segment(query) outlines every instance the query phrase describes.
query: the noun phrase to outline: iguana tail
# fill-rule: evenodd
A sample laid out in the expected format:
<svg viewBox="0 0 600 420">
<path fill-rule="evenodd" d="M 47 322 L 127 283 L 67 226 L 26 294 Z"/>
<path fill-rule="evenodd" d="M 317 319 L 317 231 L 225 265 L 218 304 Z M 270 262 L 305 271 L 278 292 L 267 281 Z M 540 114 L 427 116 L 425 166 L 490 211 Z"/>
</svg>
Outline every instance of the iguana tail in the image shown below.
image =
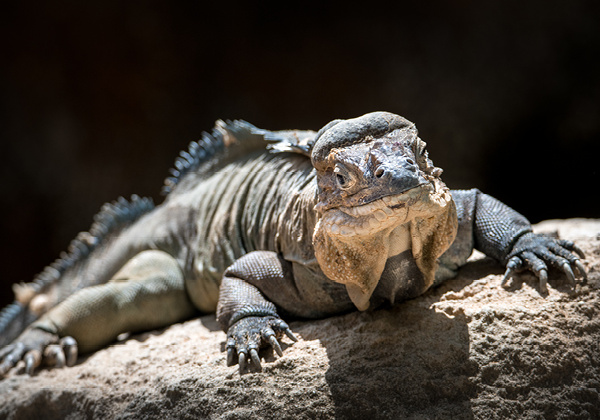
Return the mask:
<svg viewBox="0 0 600 420">
<path fill-rule="evenodd" d="M 116 202 L 106 203 L 95 217 L 89 232 L 82 232 L 71 242 L 67 252 L 62 253 L 56 261 L 47 267 L 30 283 L 15 284 L 13 288 L 16 297 L 14 302 L 3 309 L 0 313 L 0 347 L 10 343 L 30 324 L 50 309 L 81 288 L 108 281 L 114 272 L 120 268 L 109 261 L 97 272 L 90 273 L 86 269 L 95 255 L 102 257 L 103 251 L 120 233 L 143 215 L 151 211 L 155 206 L 150 198 L 143 198 L 133 195 L 130 202 L 120 197 Z"/>
</svg>

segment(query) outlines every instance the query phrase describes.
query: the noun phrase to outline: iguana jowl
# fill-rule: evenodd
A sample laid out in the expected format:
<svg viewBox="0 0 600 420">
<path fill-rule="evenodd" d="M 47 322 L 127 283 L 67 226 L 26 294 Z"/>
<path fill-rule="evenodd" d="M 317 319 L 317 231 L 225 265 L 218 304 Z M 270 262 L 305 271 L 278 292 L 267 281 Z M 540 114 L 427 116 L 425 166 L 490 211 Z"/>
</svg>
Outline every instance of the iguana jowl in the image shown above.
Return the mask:
<svg viewBox="0 0 600 420">
<path fill-rule="evenodd" d="M 69 252 L 43 272 L 33 283 L 16 287 L 17 300 L 0 314 L 0 377 L 23 360 L 30 374 L 45 357 L 59 366 L 74 363 L 78 351 L 90 352 L 112 342 L 119 334 L 157 328 L 189 318 L 195 313 L 216 311 L 218 322 L 227 334 L 228 364 L 235 364 L 237 357 L 242 372 L 248 362 L 260 368 L 259 348 L 270 345 L 281 355 L 278 339 L 285 334 L 295 339 L 282 317 L 319 318 L 356 309 L 362 310 L 415 297 L 452 276 L 476 248 L 508 265 L 505 280 L 518 270 L 532 269 L 540 279 L 540 292 L 546 293 L 547 263 L 559 267 L 574 284 L 576 273 L 585 280 L 585 268 L 574 253 L 584 256 L 572 242 L 534 234 L 526 218 L 479 190 L 450 191 L 441 180 L 441 170 L 433 165 L 413 124 L 394 113 L 376 112 L 354 119 L 333 121 L 318 131 L 266 131 L 242 121 L 218 122 L 215 129 L 182 153 L 166 183 L 167 197 L 160 207 L 134 196 L 130 202 L 122 199 L 102 209 L 91 229 L 72 242 Z"/>
</svg>

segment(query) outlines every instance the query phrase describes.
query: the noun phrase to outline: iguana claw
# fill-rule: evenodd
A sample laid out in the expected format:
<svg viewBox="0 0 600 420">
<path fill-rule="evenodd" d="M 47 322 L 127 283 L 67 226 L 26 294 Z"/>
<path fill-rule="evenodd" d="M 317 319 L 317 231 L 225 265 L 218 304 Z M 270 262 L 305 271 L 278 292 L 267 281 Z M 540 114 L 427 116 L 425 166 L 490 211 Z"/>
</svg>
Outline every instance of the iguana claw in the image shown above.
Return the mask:
<svg viewBox="0 0 600 420">
<path fill-rule="evenodd" d="M 522 267 L 522 261 L 519 257 L 513 256 L 515 257 L 510 258 L 506 265 L 506 271 L 501 282 L 501 285 L 504 286 L 506 285 L 508 281 L 516 272 L 518 270 Z"/>
<path fill-rule="evenodd" d="M 258 354 L 257 349 L 253 348 L 249 350 L 249 351 L 252 362 L 259 371 L 262 370 L 262 365 L 261 367 L 260 359 Z"/>
<path fill-rule="evenodd" d="M 238 360 L 240 372 L 240 374 L 242 374 L 246 367 L 246 353 L 242 351 L 241 350 L 238 354 Z"/>
<path fill-rule="evenodd" d="M 294 341 L 298 341 L 284 321 L 273 316 L 250 316 L 241 319 L 233 324 L 228 330 L 227 351 L 227 365 L 231 366 L 235 364 L 235 357 L 237 353 L 240 374 L 243 374 L 248 366 L 249 361 L 256 371 L 260 371 L 262 368 L 258 351 L 261 347 L 266 347 L 270 345 L 279 356 L 284 356 L 278 339 L 284 334 Z"/>
<path fill-rule="evenodd" d="M 572 254 L 574 252 L 581 258 L 585 257 L 584 252 L 571 241 L 558 239 L 538 234 L 530 233 L 526 233 L 519 238 L 513 247 L 506 265 L 506 270 L 501 283 L 504 287 L 508 281 L 516 272 L 527 269 L 532 270 L 539 279 L 539 286 L 540 292 L 546 294 L 547 290 L 548 270 L 547 263 L 549 263 L 562 271 L 565 275 L 571 285 L 575 286 L 577 282 L 577 277 L 581 277 L 583 282 L 587 281 L 587 276 L 585 268 L 578 257 Z"/>
<path fill-rule="evenodd" d="M 275 335 L 270 335 L 268 338 L 269 342 L 275 351 L 280 357 L 283 356 L 283 352 L 279 344 Z"/>
<path fill-rule="evenodd" d="M 582 261 L 576 260 L 574 263 L 578 275 L 582 277 L 584 281 L 587 281 L 587 274 L 585 270 L 585 268 L 581 262 Z"/>
<path fill-rule="evenodd" d="M 40 351 L 36 350 L 31 350 L 24 356 L 24 360 L 26 365 L 25 370 L 27 374 L 31 376 L 34 372 L 37 367 L 41 364 L 42 356 Z"/>
<path fill-rule="evenodd" d="M 298 340 L 298 339 L 287 326 L 287 324 L 284 332 L 292 341 L 297 342 Z M 283 321 L 282 322 L 283 324 Z"/>
<path fill-rule="evenodd" d="M 75 365 L 78 355 L 78 348 L 76 340 L 72 337 L 68 336 L 61 339 L 60 342 L 66 357 L 66 366 L 70 367 L 71 366 Z"/>
</svg>

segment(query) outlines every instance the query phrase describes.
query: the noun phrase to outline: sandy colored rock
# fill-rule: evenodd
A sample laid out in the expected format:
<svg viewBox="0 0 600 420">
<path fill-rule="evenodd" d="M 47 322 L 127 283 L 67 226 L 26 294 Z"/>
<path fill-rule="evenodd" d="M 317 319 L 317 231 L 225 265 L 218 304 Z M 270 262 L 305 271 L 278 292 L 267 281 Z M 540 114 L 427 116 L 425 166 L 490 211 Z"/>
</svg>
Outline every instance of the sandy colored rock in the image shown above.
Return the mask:
<svg viewBox="0 0 600 420">
<path fill-rule="evenodd" d="M 552 272 L 548 296 L 541 296 L 534 276 L 525 273 L 505 289 L 500 286 L 503 268 L 490 259 L 474 256 L 458 277 L 416 299 L 390 308 L 344 315 L 317 321 L 290 323 L 301 340 L 293 344 L 286 339 L 282 359 L 265 350 L 262 372 L 239 376 L 237 367 L 226 367 L 224 350 L 225 334 L 219 331 L 213 315 L 205 316 L 159 331 L 134 336 L 79 360 L 75 367 L 58 370 L 42 370 L 34 377 L 12 374 L 0 382 L 0 418 L 15 419 L 40 418 L 72 419 L 87 418 L 277 418 L 281 419 L 350 418 L 467 418 L 548 418 L 591 419 L 600 417 L 600 221 L 576 219 L 544 222 L 535 227 L 542 232 L 560 231 L 561 237 L 576 240 L 588 257 L 583 261 L 589 272 L 588 283 L 573 290 L 562 275 Z"/>
</svg>

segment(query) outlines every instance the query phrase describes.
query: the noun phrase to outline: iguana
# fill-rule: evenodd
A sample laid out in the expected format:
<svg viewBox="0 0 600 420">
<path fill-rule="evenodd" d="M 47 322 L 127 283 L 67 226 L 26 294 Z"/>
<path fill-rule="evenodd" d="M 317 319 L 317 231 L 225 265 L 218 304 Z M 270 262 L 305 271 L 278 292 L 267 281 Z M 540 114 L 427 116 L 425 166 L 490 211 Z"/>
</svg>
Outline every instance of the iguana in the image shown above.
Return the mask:
<svg viewBox="0 0 600 420">
<path fill-rule="evenodd" d="M 80 234 L 70 245 L 69 252 L 44 270 L 35 281 L 15 287 L 16 299 L 0 315 L 0 378 L 18 364 L 31 374 L 45 358 L 56 366 L 74 365 L 78 352 L 91 352 L 108 344 L 123 333 L 154 329 L 190 318 L 197 313 L 216 312 L 217 322 L 227 334 L 227 364 L 238 365 L 242 374 L 249 367 L 260 369 L 259 348 L 271 346 L 281 357 L 280 339 L 284 334 L 296 340 L 284 319 L 325 317 L 357 309 L 362 311 L 415 297 L 454 275 L 475 248 L 507 265 L 503 284 L 515 273 L 529 268 L 539 277 L 539 292 L 547 293 L 548 264 L 560 268 L 572 283 L 586 276 L 581 250 L 570 241 L 534 234 L 526 218 L 495 199 L 477 190 L 450 191 L 441 180 L 442 170 L 433 165 L 413 123 L 392 113 L 376 112 L 353 119 L 332 121 L 319 131 L 267 131 L 243 121 L 217 121 L 215 128 L 182 152 L 165 184 L 166 200 L 156 208 L 150 199 L 135 197 L 103 206 L 89 232 Z"/>
</svg>

